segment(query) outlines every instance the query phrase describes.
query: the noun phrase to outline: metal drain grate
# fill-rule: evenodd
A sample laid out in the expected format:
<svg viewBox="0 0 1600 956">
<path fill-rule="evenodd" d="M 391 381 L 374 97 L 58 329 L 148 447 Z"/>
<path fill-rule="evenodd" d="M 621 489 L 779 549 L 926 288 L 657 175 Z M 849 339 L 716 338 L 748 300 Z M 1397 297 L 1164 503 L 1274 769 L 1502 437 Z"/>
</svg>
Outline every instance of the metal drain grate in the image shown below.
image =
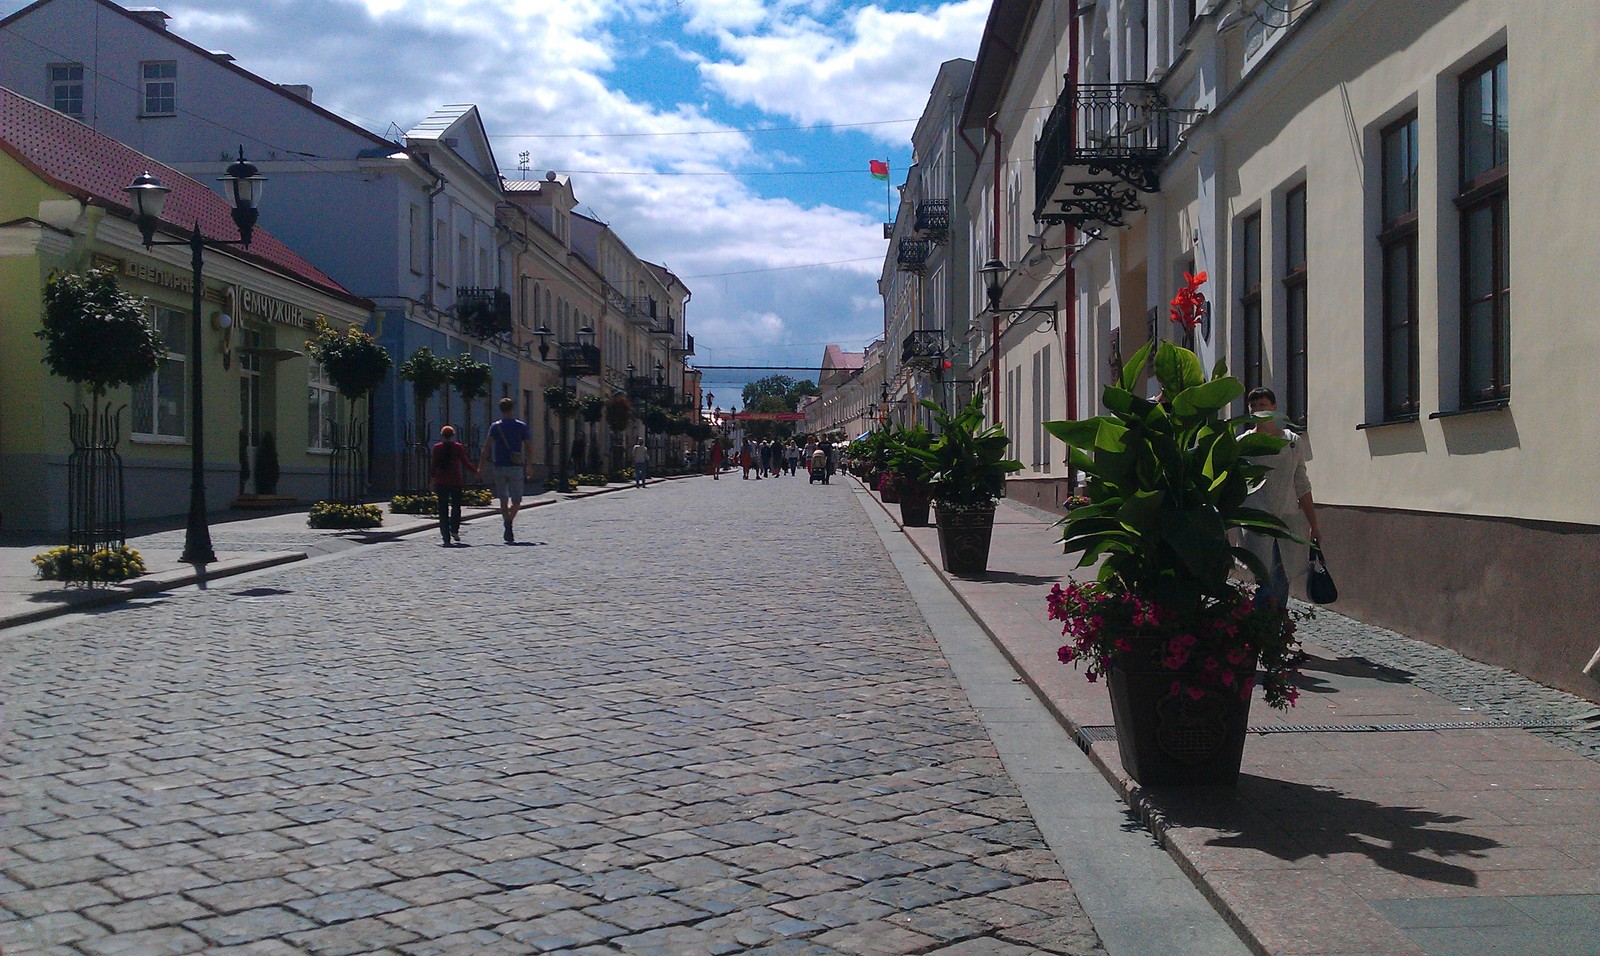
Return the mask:
<svg viewBox="0 0 1600 956">
<path fill-rule="evenodd" d="M 1252 734 L 1313 733 L 1376 733 L 1422 731 L 1439 731 L 1473 729 L 1581 729 L 1580 725 L 1571 720 L 1553 719 L 1491 719 L 1479 721 L 1454 721 L 1402 723 L 1286 725 L 1260 725 L 1248 727 L 1248 732 Z M 1082 726 L 1078 731 L 1079 740 L 1089 744 L 1116 741 L 1117 735 L 1113 725 Z"/>
</svg>

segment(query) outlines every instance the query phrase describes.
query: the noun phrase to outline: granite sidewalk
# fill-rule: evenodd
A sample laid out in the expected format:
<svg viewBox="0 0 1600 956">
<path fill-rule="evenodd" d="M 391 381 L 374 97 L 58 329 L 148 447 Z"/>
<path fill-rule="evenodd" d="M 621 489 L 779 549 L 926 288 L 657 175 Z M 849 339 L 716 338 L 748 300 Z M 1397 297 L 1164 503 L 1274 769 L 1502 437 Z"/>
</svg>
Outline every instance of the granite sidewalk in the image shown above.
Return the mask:
<svg viewBox="0 0 1600 956">
<path fill-rule="evenodd" d="M 1051 515 L 1002 501 L 986 578 L 942 577 L 1125 801 L 1142 817 L 1196 884 L 1255 951 L 1280 956 L 1477 956 L 1487 954 L 1600 955 L 1600 764 L 1595 705 L 1322 608 L 1300 630 L 1309 656 L 1299 706 L 1283 714 L 1256 700 L 1238 788 L 1144 789 L 1121 768 L 1106 691 L 1056 659 L 1061 630 L 1044 613 L 1048 585 L 1083 573 L 1062 553 Z M 935 528 L 902 529 L 933 568 L 941 567 Z M 898 524 L 899 508 L 884 507 Z"/>
</svg>

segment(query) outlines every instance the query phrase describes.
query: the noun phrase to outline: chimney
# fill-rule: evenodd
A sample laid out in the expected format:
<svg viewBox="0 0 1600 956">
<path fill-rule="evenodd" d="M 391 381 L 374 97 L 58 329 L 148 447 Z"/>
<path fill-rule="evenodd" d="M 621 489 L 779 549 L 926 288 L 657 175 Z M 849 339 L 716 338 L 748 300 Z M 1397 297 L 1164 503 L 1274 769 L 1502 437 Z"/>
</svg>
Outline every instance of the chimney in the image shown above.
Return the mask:
<svg viewBox="0 0 1600 956">
<path fill-rule="evenodd" d="M 167 27 L 167 21 L 172 18 L 163 11 L 152 7 L 141 7 L 139 8 L 127 8 L 126 12 L 134 18 L 155 29 L 165 31 Z"/>
<path fill-rule="evenodd" d="M 209 57 L 218 62 L 232 62 L 236 59 L 232 54 L 225 51 L 217 50 L 206 51 Z"/>
<path fill-rule="evenodd" d="M 280 88 L 286 92 L 301 98 L 309 102 L 312 101 L 313 89 L 310 85 L 302 84 L 280 84 Z"/>
</svg>

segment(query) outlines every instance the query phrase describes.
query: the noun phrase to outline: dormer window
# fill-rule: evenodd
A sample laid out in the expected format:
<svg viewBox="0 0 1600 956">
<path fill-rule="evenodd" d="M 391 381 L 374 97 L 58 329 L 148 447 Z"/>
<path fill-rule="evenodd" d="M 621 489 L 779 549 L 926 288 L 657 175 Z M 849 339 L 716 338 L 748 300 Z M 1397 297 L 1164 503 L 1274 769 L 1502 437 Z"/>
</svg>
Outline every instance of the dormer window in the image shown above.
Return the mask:
<svg viewBox="0 0 1600 956">
<path fill-rule="evenodd" d="M 52 108 L 69 116 L 81 119 L 84 114 L 84 96 L 83 65 L 79 63 L 53 64 L 49 66 L 50 95 Z"/>
<path fill-rule="evenodd" d="M 171 116 L 176 114 L 176 61 L 153 61 L 141 63 L 143 99 L 141 116 Z"/>
</svg>

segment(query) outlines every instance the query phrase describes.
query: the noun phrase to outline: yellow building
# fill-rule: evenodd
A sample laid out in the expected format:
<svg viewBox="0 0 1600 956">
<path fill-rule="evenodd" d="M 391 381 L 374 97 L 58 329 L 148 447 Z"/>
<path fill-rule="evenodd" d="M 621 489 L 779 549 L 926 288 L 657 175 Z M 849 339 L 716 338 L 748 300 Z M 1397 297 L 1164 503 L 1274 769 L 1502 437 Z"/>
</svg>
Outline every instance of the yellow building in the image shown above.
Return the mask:
<svg viewBox="0 0 1600 956">
<path fill-rule="evenodd" d="M 42 343 L 34 334 L 41 326 L 44 286 L 53 273 L 111 268 L 125 292 L 143 298 L 150 319 L 167 343 L 166 357 L 151 380 L 110 393 L 112 408 L 125 408 L 121 418 L 127 516 L 132 519 L 179 515 L 187 512 L 192 433 L 189 362 L 203 361 L 206 498 L 212 508 L 225 507 L 242 493 L 258 489 L 241 481 L 242 462 L 254 473 L 262 437 L 272 434 L 282 472 L 277 493 L 307 499 L 326 497 L 333 423 L 346 423 L 349 411 L 304 352 L 311 325 L 319 314 L 339 328 L 366 325 L 374 305 L 351 294 L 259 227 L 249 248 L 208 248 L 204 254 L 202 354 L 191 355 L 193 273 L 187 245 L 144 247 L 123 188 L 147 170 L 171 189 L 157 240 L 186 239 L 194 223 L 208 239 L 236 238 L 231 204 L 202 184 L 40 104 L 0 87 L 0 356 L 0 530 L 59 530 L 67 524 L 66 464 L 70 451 L 67 403 L 86 404 L 88 392 L 52 375 L 42 361 Z"/>
</svg>

